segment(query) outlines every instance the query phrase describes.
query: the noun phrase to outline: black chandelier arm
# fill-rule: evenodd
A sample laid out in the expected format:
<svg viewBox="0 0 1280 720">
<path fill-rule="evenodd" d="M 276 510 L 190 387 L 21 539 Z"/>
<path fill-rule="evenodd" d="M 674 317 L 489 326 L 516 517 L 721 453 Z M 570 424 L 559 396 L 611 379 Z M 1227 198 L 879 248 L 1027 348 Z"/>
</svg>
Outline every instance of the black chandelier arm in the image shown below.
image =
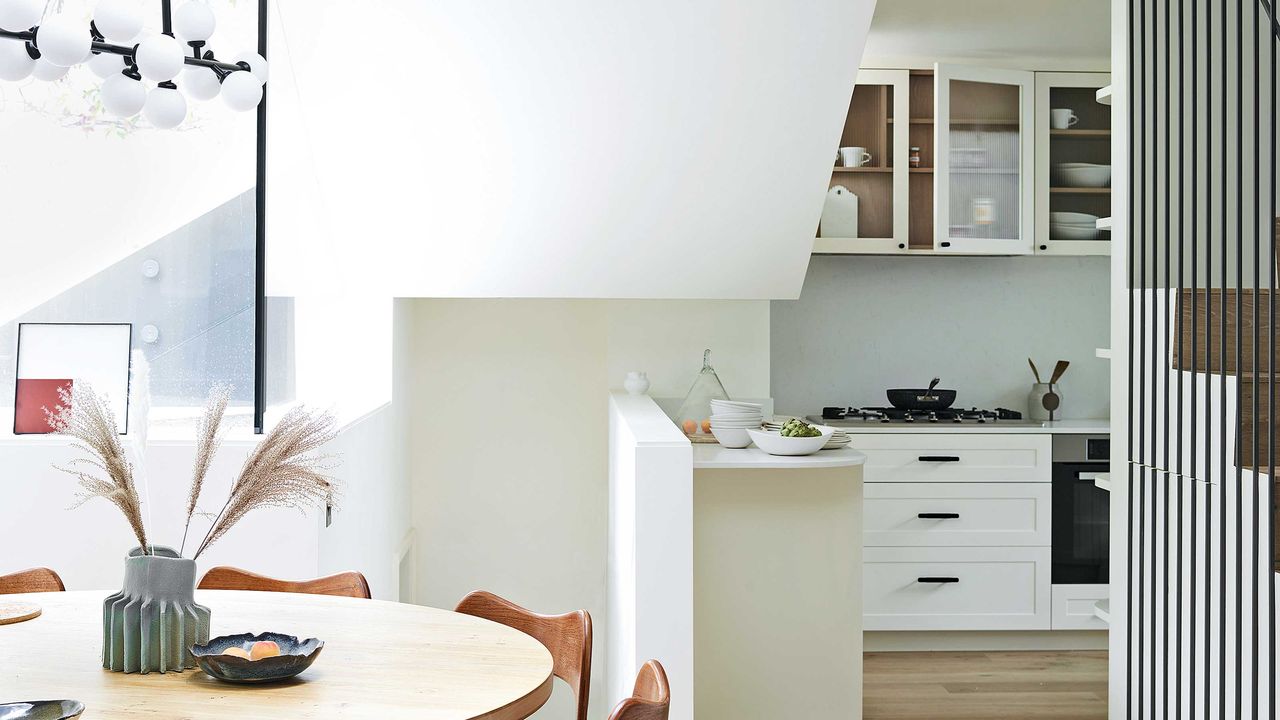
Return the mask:
<svg viewBox="0 0 1280 720">
<path fill-rule="evenodd" d="M 218 61 L 212 58 L 212 53 L 206 52 L 204 57 L 184 56 L 184 64 L 208 68 L 215 71 L 222 80 L 228 73 L 250 69 L 246 63 L 235 64 Z M 123 46 L 94 40 L 92 44 L 93 54 L 108 53 L 130 58 L 134 56 L 136 46 Z M 34 44 L 36 34 L 33 30 L 19 31 L 11 31 L 0 29 L 0 38 L 5 38 L 22 41 Z"/>
</svg>

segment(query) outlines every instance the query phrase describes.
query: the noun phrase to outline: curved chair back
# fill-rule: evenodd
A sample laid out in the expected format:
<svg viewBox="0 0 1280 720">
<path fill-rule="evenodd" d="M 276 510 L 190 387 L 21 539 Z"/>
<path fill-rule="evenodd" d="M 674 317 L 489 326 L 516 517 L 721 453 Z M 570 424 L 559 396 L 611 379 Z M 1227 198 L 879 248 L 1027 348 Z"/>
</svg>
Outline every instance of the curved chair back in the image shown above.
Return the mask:
<svg viewBox="0 0 1280 720">
<path fill-rule="evenodd" d="M 32 593 L 41 592 L 56 592 L 65 591 L 65 587 L 59 575 L 51 569 L 42 567 L 30 569 L 10 574 L 0 575 L 0 594 Z"/>
<path fill-rule="evenodd" d="M 667 720 L 670 706 L 670 691 L 668 681 L 662 665 L 656 660 L 650 660 L 642 667 L 637 676 L 632 696 L 621 701 L 609 716 L 609 720 Z"/>
<path fill-rule="evenodd" d="M 475 591 L 463 598 L 456 607 L 457 612 L 487 619 L 519 630 L 533 637 L 546 646 L 553 657 L 553 673 L 566 682 L 574 692 L 577 704 L 576 720 L 586 720 L 589 696 L 592 644 L 592 630 L 591 617 L 587 611 L 580 610 L 560 615 L 540 615 L 489 592 Z"/>
<path fill-rule="evenodd" d="M 279 580 L 229 566 L 218 566 L 207 571 L 198 584 L 198 589 L 237 590 L 250 590 L 324 595 L 371 599 L 371 594 L 367 581 L 361 573 L 353 571 L 345 572 L 310 580 L 297 581 Z"/>
</svg>

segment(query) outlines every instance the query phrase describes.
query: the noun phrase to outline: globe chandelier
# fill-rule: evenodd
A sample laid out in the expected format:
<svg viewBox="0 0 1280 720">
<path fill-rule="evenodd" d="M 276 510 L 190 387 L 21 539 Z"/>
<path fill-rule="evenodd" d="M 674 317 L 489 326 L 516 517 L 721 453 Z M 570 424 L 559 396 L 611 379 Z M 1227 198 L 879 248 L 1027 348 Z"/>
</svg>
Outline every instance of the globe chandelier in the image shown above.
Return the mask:
<svg viewBox="0 0 1280 720">
<path fill-rule="evenodd" d="M 249 111 L 261 103 L 268 71 L 267 60 L 257 53 L 248 51 L 233 56 L 229 62 L 218 60 L 207 46 L 217 23 L 213 12 L 203 0 L 188 0 L 174 10 L 170 0 L 161 0 L 161 33 L 144 33 L 144 21 L 136 0 L 99 0 L 89 23 L 66 12 L 43 17 L 45 9 L 43 0 L 0 0 L 0 80 L 18 81 L 31 77 L 49 82 L 63 77 L 70 68 L 85 62 L 93 73 L 102 79 L 101 102 L 107 112 L 126 119 L 141 113 L 155 128 L 176 129 L 187 117 L 188 99 L 206 102 L 218 97 L 233 111 Z"/>
</svg>

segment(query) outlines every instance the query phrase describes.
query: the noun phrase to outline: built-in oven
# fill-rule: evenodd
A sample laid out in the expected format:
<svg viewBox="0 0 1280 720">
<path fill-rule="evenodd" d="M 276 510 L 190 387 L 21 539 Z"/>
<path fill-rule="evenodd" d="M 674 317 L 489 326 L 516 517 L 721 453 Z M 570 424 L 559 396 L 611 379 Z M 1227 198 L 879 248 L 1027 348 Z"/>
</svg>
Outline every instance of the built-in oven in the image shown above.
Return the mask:
<svg viewBox="0 0 1280 720">
<path fill-rule="evenodd" d="M 1109 492 L 1096 484 L 1099 476 L 1109 472 L 1109 435 L 1094 435 L 1055 434 L 1053 438 L 1052 491 L 1052 584 L 1105 584 L 1109 582 Z"/>
</svg>

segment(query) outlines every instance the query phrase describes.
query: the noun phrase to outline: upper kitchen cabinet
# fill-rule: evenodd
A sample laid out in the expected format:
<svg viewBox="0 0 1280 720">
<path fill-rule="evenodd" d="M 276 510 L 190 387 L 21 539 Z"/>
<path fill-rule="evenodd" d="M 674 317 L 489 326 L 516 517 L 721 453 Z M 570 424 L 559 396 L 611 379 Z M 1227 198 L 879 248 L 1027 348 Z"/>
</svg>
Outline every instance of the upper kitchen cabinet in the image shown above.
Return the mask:
<svg viewBox="0 0 1280 720">
<path fill-rule="evenodd" d="M 1034 73 L 1029 72 L 943 64 L 936 64 L 934 75 L 935 114 L 934 123 L 935 170 L 934 191 L 934 250 L 944 253 L 983 254 L 1024 254 L 1032 252 L 1034 194 L 1033 183 L 1035 148 L 1033 132 Z"/>
<path fill-rule="evenodd" d="M 1035 253 L 1055 255 L 1108 255 L 1110 249 L 1109 222 L 1111 200 L 1110 184 L 1111 131 L 1110 107 L 1099 102 L 1100 91 L 1110 84 L 1110 76 L 1105 73 L 1036 73 L 1036 204 Z"/>
<path fill-rule="evenodd" d="M 880 70 L 864 69 L 859 72 L 835 158 L 814 250 L 818 253 L 894 253 L 906 249 L 909 219 L 908 196 L 908 123 L 902 121 L 909 117 L 910 73 L 905 70 Z"/>
</svg>

